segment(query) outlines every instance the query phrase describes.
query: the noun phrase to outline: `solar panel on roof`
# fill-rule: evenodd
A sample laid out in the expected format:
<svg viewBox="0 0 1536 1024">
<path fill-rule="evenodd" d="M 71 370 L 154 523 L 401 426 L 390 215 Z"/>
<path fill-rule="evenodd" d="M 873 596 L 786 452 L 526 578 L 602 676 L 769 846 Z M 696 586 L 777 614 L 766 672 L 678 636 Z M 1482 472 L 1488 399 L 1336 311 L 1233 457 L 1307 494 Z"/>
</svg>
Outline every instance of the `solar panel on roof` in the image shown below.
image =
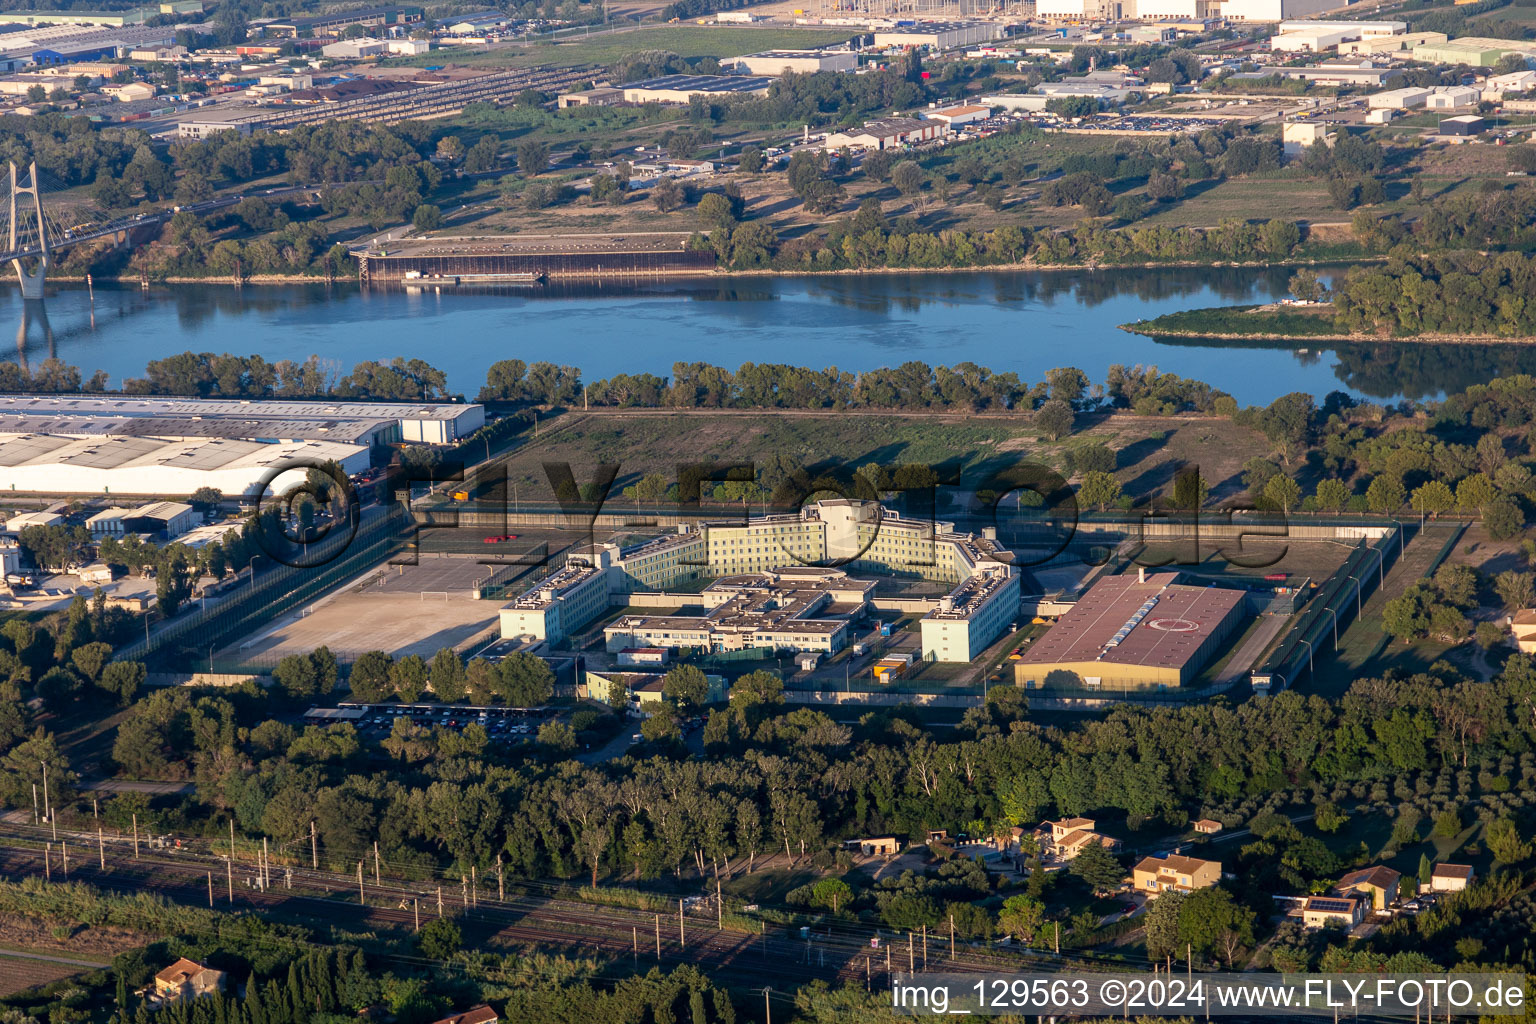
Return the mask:
<svg viewBox="0 0 1536 1024">
<path fill-rule="evenodd" d="M 1327 899 L 1313 898 L 1309 904 L 1309 908 L 1329 912 L 1351 912 L 1354 907 L 1354 901 L 1342 899 Z"/>
</svg>

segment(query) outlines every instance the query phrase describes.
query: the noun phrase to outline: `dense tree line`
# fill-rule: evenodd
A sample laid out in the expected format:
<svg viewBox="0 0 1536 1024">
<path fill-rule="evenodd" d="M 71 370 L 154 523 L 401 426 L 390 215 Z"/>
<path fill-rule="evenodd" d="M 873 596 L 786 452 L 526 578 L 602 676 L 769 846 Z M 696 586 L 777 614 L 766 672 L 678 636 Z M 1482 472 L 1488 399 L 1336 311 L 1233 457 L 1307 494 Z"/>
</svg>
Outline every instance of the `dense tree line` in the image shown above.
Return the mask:
<svg viewBox="0 0 1536 1024">
<path fill-rule="evenodd" d="M 148 362 L 144 377 L 124 379 L 124 394 L 259 398 L 290 397 L 332 397 L 354 399 L 409 400 L 435 400 L 448 398 L 446 374 L 422 360 L 396 358 L 386 363 L 372 360 L 359 361 L 347 374 L 315 355 L 302 362 L 282 359 L 272 364 L 259 355 L 239 356 L 231 354 L 197 353 L 187 352 Z"/>
<path fill-rule="evenodd" d="M 1526 300 L 1536 283 L 1536 258 L 1515 251 L 1486 255 L 1476 251 L 1396 257 L 1383 266 L 1353 269 L 1337 287 L 1334 298 L 1339 326 L 1352 330 L 1407 335 L 1426 333 L 1494 335 L 1504 337 L 1521 337 L 1536 333 L 1536 312 Z"/>
</svg>

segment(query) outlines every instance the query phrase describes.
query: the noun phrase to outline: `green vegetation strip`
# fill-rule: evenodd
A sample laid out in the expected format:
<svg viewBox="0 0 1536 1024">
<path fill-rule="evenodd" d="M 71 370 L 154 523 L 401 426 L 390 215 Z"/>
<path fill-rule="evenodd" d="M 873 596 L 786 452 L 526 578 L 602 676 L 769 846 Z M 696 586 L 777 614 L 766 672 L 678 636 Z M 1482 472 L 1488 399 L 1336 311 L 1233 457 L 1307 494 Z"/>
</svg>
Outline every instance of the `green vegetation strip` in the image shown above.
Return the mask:
<svg viewBox="0 0 1536 1024">
<path fill-rule="evenodd" d="M 1144 335 L 1251 338 L 1346 339 L 1353 337 L 1347 332 L 1337 328 L 1332 317 L 1316 313 L 1291 312 L 1252 306 L 1236 306 L 1181 311 L 1123 325 L 1121 329 Z"/>
</svg>

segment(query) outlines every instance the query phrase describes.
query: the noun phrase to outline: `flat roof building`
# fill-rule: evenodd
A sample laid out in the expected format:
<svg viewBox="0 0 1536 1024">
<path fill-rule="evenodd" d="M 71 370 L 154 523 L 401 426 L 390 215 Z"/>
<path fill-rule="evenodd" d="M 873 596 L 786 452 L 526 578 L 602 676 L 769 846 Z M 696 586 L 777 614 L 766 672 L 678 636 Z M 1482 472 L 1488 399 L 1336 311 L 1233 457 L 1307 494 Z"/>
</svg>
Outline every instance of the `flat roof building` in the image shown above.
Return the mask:
<svg viewBox="0 0 1536 1024">
<path fill-rule="evenodd" d="M 1426 98 L 1426 108 L 1433 110 L 1444 110 L 1476 106 L 1481 100 L 1481 92 L 1476 86 L 1442 86 L 1437 88 Z"/>
<path fill-rule="evenodd" d="M 1110 576 L 1100 580 L 1014 663 L 1016 683 L 1033 689 L 1052 684 L 1054 673 L 1066 674 L 1063 683 L 1118 689 L 1175 687 L 1185 684 L 1199 672 L 1241 620 L 1245 596 L 1236 590 L 1180 585 L 1178 573 L 1147 574 L 1143 570 L 1134 575 Z"/>
<path fill-rule="evenodd" d="M 765 573 L 779 578 L 778 586 L 836 570 L 898 574 L 957 584 L 946 599 L 936 602 L 922 625 L 924 659 L 963 661 L 995 640 L 1019 610 L 1019 578 L 994 542 L 955 530 L 952 523 L 907 519 L 875 502 L 838 498 L 809 505 L 795 513 L 760 516 L 741 522 L 714 522 L 691 526 L 623 548 L 608 543 L 578 554 L 602 570 L 608 605 L 624 605 L 631 595 L 707 578 L 742 577 L 761 580 Z M 502 609 L 502 636 L 534 635 L 548 623 L 533 612 L 550 604 L 575 602 L 561 594 L 539 597 L 548 581 L 528 590 L 529 604 L 514 615 Z M 619 647 L 682 645 L 680 636 L 645 636 L 633 632 L 626 640 L 609 639 Z M 603 609 L 583 603 L 579 612 L 560 613 L 564 635 L 590 621 Z M 826 650 L 820 639 L 806 650 Z M 809 636 L 804 630 L 789 636 Z"/>
<path fill-rule="evenodd" d="M 942 50 L 995 40 L 1003 35 L 1003 25 L 993 22 L 958 22 L 920 22 L 914 25 L 879 28 L 874 32 L 874 46 L 879 47 L 926 47 L 936 50 Z"/>
<path fill-rule="evenodd" d="M 589 90 L 558 94 L 556 106 L 560 109 L 579 106 L 617 106 L 625 102 L 623 89 L 608 87 L 597 87 Z"/>
<path fill-rule="evenodd" d="M 1367 96 L 1367 103 L 1370 109 L 1383 109 L 1402 110 L 1425 105 L 1429 97 L 1433 93 L 1431 89 L 1409 87 L 1396 89 Z"/>
<path fill-rule="evenodd" d="M 1412 58 L 1416 61 L 1438 64 L 1463 64 L 1474 67 L 1494 67 L 1507 55 L 1529 56 L 1536 53 L 1536 43 L 1478 37 L 1463 37 L 1440 43 L 1431 43 L 1413 47 Z"/>
<path fill-rule="evenodd" d="M 736 57 L 733 62 L 736 68 L 748 74 L 763 76 L 777 76 L 789 73 L 847 72 L 855 71 L 858 66 L 858 54 L 848 50 L 772 50 Z"/>
<path fill-rule="evenodd" d="M 624 99 L 632 104 L 649 102 L 687 104 L 694 95 L 710 97 L 740 95 L 766 95 L 772 83 L 772 79 L 755 76 L 715 75 L 694 75 L 674 74 L 627 84 L 623 88 Z"/>
<path fill-rule="evenodd" d="M 825 140 L 824 147 L 828 149 L 839 149 L 845 146 L 869 150 L 880 150 L 900 148 L 937 139 L 948 132 L 949 126 L 939 121 L 926 121 L 915 118 L 894 117 L 866 122 L 862 128 L 833 133 Z"/>
<path fill-rule="evenodd" d="M 1221 7 L 1221 16 L 1230 21 L 1255 22 L 1280 22 L 1294 18 L 1304 18 L 1310 15 L 1322 13 L 1336 6 L 1336 0 L 1223 0 Z"/>
<path fill-rule="evenodd" d="M 978 121 L 984 120 L 991 116 L 992 110 L 991 106 L 976 104 L 966 104 L 955 106 L 925 110 L 919 116 L 924 119 L 941 121 L 953 128 Z"/>
<path fill-rule="evenodd" d="M 766 648 L 778 651 L 836 653 L 848 645 L 853 621 L 866 613 L 875 582 L 853 579 L 838 569 L 798 566 L 722 578 L 713 582 L 700 595 L 705 612 L 698 615 L 623 616 L 604 629 L 606 648 L 613 653 L 637 646 L 688 647 L 715 653 Z"/>
<path fill-rule="evenodd" d="M 564 566 L 498 611 L 502 638 L 526 638 L 555 645 L 564 641 L 582 627 L 601 615 L 609 606 L 610 568 L 619 549 L 614 545 L 596 545 L 574 551 Z"/>
<path fill-rule="evenodd" d="M 0 489 L 43 494 L 187 495 L 201 487 L 215 488 L 227 495 L 253 497 L 263 492 L 280 493 L 305 479 L 304 467 L 335 460 L 347 474 L 361 473 L 370 465 L 369 450 L 363 446 L 315 441 L 275 443 L 222 439 L 168 441 L 156 438 L 97 436 L 84 438 L 39 434 L 0 433 Z"/>
<path fill-rule="evenodd" d="M 1439 122 L 1437 133 L 1442 136 L 1468 137 L 1483 133 L 1485 125 L 1484 119 L 1475 115 L 1462 115 L 1455 117 L 1443 119 Z"/>
<path fill-rule="evenodd" d="M 183 438 L 223 438 L 268 441 L 316 440 L 366 444 L 386 444 L 400 441 L 445 444 L 457 443 L 485 425 L 484 407 L 478 404 L 438 402 L 417 403 L 334 400 L 192 398 L 109 395 L 0 395 L 0 433 L 38 432 L 84 436 L 117 434 Z"/>
</svg>

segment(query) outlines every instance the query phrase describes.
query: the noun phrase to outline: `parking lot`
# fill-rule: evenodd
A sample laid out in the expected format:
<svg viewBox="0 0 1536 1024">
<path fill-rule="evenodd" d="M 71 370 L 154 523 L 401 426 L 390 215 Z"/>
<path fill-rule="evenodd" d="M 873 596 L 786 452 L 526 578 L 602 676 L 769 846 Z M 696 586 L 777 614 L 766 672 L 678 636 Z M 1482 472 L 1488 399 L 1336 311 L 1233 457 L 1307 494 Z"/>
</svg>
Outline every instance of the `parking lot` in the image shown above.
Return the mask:
<svg viewBox="0 0 1536 1024">
<path fill-rule="evenodd" d="M 554 718 L 557 713 L 551 709 L 523 709 L 500 707 L 456 706 L 405 704 L 372 705 L 343 703 L 342 708 L 365 708 L 369 713 L 354 724 L 359 736 L 377 742 L 389 737 L 396 721 L 405 720 L 424 727 L 440 727 L 460 731 L 472 724 L 479 724 L 493 740 L 514 741 L 533 737 L 541 724 Z"/>
</svg>

